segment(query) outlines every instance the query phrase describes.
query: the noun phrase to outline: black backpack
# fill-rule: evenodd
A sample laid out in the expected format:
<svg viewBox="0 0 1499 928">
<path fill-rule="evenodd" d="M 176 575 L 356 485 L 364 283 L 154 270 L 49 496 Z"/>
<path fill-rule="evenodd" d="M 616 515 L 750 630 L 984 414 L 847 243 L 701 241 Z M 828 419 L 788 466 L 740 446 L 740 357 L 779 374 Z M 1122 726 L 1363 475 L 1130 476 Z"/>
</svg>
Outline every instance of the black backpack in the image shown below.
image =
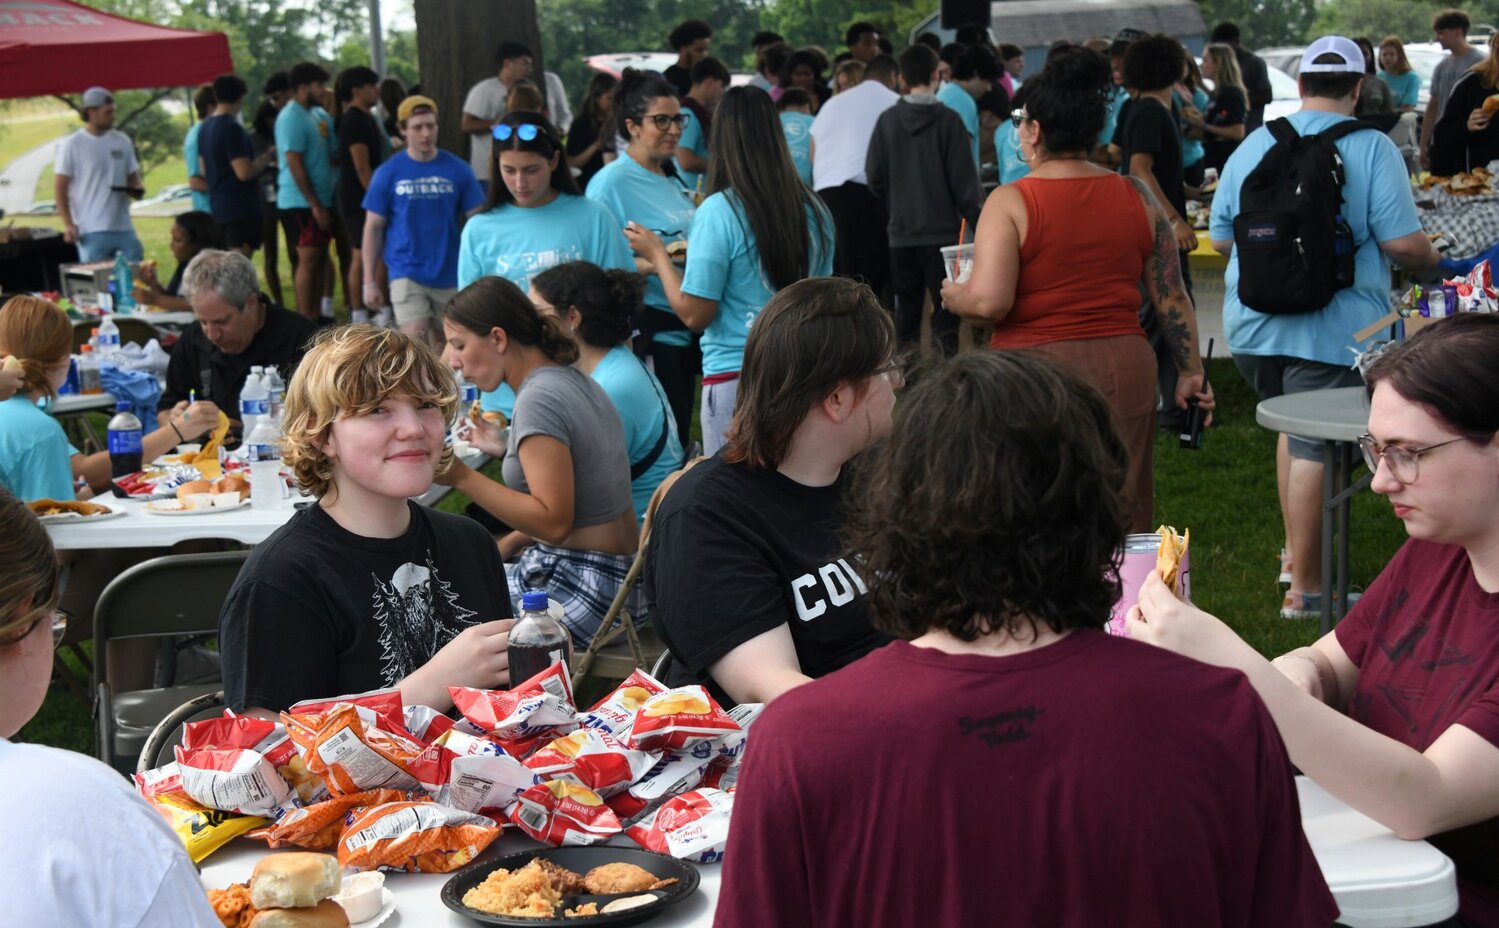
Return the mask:
<svg viewBox="0 0 1499 928">
<path fill-rule="evenodd" d="M 1334 142 L 1354 132 L 1375 127 L 1355 119 L 1338 123 L 1322 133 L 1300 136 L 1285 117 L 1266 124 L 1277 142 L 1245 179 L 1240 194 L 1239 214 L 1234 218 L 1234 239 L 1238 262 L 1238 296 L 1244 306 L 1265 314 L 1305 314 L 1328 306 L 1337 291 L 1353 285 L 1355 276 L 1354 255 L 1356 248 L 1351 229 L 1343 216 L 1344 165 Z"/>
</svg>

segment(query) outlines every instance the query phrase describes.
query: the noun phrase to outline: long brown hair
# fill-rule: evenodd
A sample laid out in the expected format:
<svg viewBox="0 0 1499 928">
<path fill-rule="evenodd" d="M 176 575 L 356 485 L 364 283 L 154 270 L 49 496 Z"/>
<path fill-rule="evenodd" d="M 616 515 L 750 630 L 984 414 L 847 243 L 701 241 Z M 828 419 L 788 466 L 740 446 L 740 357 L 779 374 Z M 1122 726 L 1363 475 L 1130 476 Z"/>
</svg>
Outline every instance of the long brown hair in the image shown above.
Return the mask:
<svg viewBox="0 0 1499 928">
<path fill-rule="evenodd" d="M 20 295 L 10 298 L 0 309 L 0 355 L 12 355 L 22 363 L 23 378 L 20 390 L 25 393 L 41 392 L 51 397 L 55 392 L 46 370 L 68 360 L 73 344 L 73 326 L 64 312 L 54 304 L 38 297 Z"/>
<path fill-rule="evenodd" d="M 774 102 L 759 88 L 731 87 L 720 103 L 712 121 L 707 187 L 710 194 L 731 191 L 740 213 L 755 239 L 761 269 L 769 290 L 776 291 L 806 277 L 811 273 L 814 245 L 818 256 L 830 255 L 835 244 L 831 220 L 819 197 L 800 179 L 786 142 Z M 814 219 L 810 228 L 806 219 L 809 209 Z"/>
<path fill-rule="evenodd" d="M 490 184 L 484 210 L 488 211 L 514 202 L 514 198 L 503 180 L 500 164 L 500 153 L 511 150 L 534 153 L 546 160 L 557 155 L 557 165 L 551 172 L 550 185 L 561 194 L 582 195 L 565 156 L 563 144 L 556 129 L 543 114 L 526 111 L 509 112 L 497 125 L 507 125 L 515 129 L 522 125 L 531 124 L 538 127 L 536 138 L 528 141 L 521 138 L 517 131 L 504 141 L 494 140 L 491 134 L 491 150 L 489 158 Z"/>
<path fill-rule="evenodd" d="M 1390 74 L 1404 74 L 1410 72 L 1412 68 L 1405 51 L 1403 42 L 1399 36 L 1391 34 L 1382 39 L 1379 45 L 1380 52 L 1386 48 L 1393 48 L 1397 56 L 1396 68 L 1388 69 Z"/>
<path fill-rule="evenodd" d="M 0 641 L 4 641 L 38 618 L 55 610 L 60 597 L 60 565 L 46 529 L 29 509 L 6 489 L 0 485 L 0 562 L 6 566 L 0 573 Z M 21 613 L 21 604 L 31 596 L 31 606 Z"/>
<path fill-rule="evenodd" d="M 508 338 L 520 345 L 536 348 L 553 363 L 569 366 L 578 360 L 579 354 L 578 346 L 562 327 L 558 318 L 541 314 L 516 284 L 501 276 L 484 276 L 468 285 L 450 300 L 443 313 L 444 318 L 482 337 L 495 328 L 504 329 Z"/>
<path fill-rule="evenodd" d="M 745 463 L 758 470 L 774 470 L 787 455 L 792 436 L 814 406 L 846 383 L 853 383 L 861 394 L 869 377 L 891 361 L 896 345 L 893 323 L 868 285 L 853 280 L 829 277 L 800 280 L 774 295 L 754 322 L 745 345 L 735 410 L 724 454 L 725 461 Z"/>
<path fill-rule="evenodd" d="M 1471 73 L 1478 74 L 1480 80 L 1484 87 L 1492 89 L 1499 86 L 1499 33 L 1495 33 L 1489 40 L 1489 54 L 1483 59 L 1469 69 Z"/>
</svg>

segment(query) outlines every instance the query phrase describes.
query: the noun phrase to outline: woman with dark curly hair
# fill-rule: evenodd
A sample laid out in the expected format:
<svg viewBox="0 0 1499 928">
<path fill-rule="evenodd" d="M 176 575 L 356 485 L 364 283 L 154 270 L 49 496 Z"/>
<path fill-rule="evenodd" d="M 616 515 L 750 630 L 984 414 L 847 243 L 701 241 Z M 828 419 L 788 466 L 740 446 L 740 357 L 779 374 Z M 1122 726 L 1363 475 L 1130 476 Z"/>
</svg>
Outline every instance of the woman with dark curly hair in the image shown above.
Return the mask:
<svg viewBox="0 0 1499 928">
<path fill-rule="evenodd" d="M 1021 353 L 975 352 L 954 357 L 910 393 L 889 441 L 871 451 L 852 488 L 847 534 L 878 628 L 902 639 L 779 698 L 760 715 L 739 782 L 720 898 L 757 902 L 719 907 L 717 924 L 731 928 L 759 924 L 966 925 L 992 923 L 995 900 L 1003 900 L 1004 923 L 1076 926 L 1119 922 L 1125 899 L 1131 924 L 1326 926 L 1338 912 L 1301 830 L 1293 778 L 1269 714 L 1244 677 L 1104 633 L 1119 586 L 1114 567 L 1126 531 L 1127 507 L 1116 489 L 1129 461 L 1104 397 L 1055 361 Z"/>
</svg>

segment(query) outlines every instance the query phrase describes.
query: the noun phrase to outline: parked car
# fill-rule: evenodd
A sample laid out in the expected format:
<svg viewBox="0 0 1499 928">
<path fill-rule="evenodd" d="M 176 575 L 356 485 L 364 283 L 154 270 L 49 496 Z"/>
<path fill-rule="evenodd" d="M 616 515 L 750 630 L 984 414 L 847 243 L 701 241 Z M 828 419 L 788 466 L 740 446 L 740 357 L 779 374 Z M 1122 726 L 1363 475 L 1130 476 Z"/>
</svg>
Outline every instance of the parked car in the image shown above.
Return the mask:
<svg viewBox="0 0 1499 928">
<path fill-rule="evenodd" d="M 153 196 L 141 200 L 131 205 L 130 209 L 131 213 L 153 213 L 161 215 L 182 213 L 190 210 L 192 193 L 190 186 L 184 183 L 166 185 Z"/>
<path fill-rule="evenodd" d="M 48 215 L 55 215 L 58 211 L 54 200 L 49 199 L 33 202 L 27 211 L 29 214 Z"/>
<path fill-rule="evenodd" d="M 1421 87 L 1418 100 L 1418 110 L 1424 110 L 1430 96 L 1430 83 L 1435 67 L 1447 53 L 1437 42 L 1411 42 L 1404 45 L 1406 55 L 1413 69 L 1421 78 Z M 1275 69 L 1294 79 L 1298 76 L 1300 63 L 1306 46 L 1291 47 L 1276 47 L 1257 50 L 1255 53 Z M 1486 54 L 1488 40 L 1487 36 L 1472 35 L 1468 38 L 1473 46 Z"/>
<path fill-rule="evenodd" d="M 675 52 L 624 52 L 587 56 L 583 61 L 590 69 L 610 74 L 616 78 L 621 77 L 626 68 L 661 72 L 676 63 L 678 57 Z M 731 86 L 740 86 L 748 83 L 753 76 L 747 73 L 731 72 Z"/>
</svg>

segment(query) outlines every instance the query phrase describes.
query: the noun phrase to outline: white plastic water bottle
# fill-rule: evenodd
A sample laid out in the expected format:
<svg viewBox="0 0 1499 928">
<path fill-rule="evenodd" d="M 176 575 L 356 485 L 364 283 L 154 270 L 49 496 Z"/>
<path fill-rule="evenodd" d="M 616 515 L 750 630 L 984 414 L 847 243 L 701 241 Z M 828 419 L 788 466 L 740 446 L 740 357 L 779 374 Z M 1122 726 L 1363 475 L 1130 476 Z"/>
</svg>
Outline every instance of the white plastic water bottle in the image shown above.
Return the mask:
<svg viewBox="0 0 1499 928">
<path fill-rule="evenodd" d="M 119 329 L 111 317 L 105 316 L 98 328 L 98 339 L 97 352 L 101 363 L 114 363 L 121 344 Z"/>
<path fill-rule="evenodd" d="M 285 392 L 285 385 L 276 367 L 270 365 L 264 369 L 263 381 L 267 387 L 269 400 L 269 413 L 280 428 L 281 424 Z"/>
<path fill-rule="evenodd" d="M 280 475 L 280 465 L 279 450 L 280 434 L 274 419 L 268 415 L 261 415 L 246 441 L 249 459 L 252 509 L 265 510 L 280 508 L 284 492 L 284 483 Z"/>
<path fill-rule="evenodd" d="M 239 409 L 243 432 L 247 439 L 254 432 L 260 419 L 268 415 L 269 409 L 269 394 L 256 369 L 252 368 L 240 392 Z"/>
</svg>

